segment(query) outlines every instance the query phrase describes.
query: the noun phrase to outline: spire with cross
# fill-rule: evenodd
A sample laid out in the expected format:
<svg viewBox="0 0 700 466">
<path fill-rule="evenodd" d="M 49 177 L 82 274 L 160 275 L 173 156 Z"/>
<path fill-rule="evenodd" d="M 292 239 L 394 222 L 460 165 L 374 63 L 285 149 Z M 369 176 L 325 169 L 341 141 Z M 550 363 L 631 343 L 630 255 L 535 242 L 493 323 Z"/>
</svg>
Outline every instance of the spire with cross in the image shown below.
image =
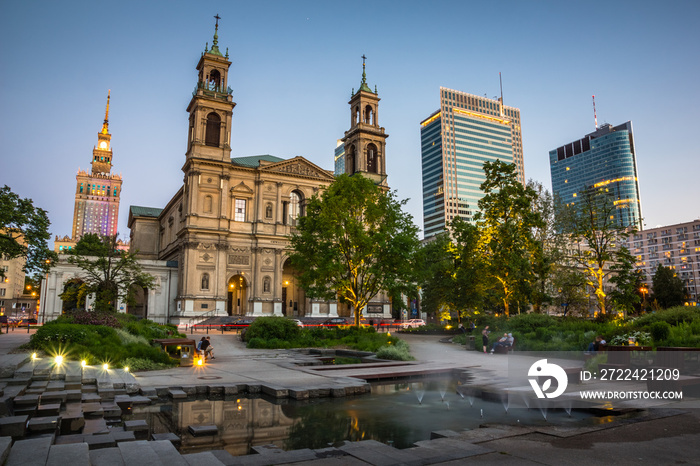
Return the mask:
<svg viewBox="0 0 700 466">
<path fill-rule="evenodd" d="M 366 77 L 366 73 L 365 69 L 366 65 L 366 61 L 367 57 L 363 54 L 361 58 L 363 59 L 363 68 L 362 79 L 360 87 L 358 91 L 361 91 L 372 92 L 368 85 L 367 86 Z"/>
<path fill-rule="evenodd" d="M 222 55 L 218 47 L 218 21 L 222 18 L 217 14 L 213 17 L 216 19 L 215 28 L 215 33 L 213 39 L 213 44 L 211 50 L 208 52 L 217 55 L 222 56 Z"/>
</svg>

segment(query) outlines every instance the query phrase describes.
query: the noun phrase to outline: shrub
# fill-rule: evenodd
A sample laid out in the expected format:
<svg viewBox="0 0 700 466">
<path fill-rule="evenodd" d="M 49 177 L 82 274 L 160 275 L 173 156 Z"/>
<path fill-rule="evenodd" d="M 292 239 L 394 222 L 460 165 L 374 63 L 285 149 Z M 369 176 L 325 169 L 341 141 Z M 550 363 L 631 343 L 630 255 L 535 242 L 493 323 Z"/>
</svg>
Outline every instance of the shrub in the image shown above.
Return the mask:
<svg viewBox="0 0 700 466">
<path fill-rule="evenodd" d="M 377 358 L 381 359 L 396 360 L 404 361 L 416 359 L 410 355 L 409 349 L 409 345 L 405 341 L 401 340 L 397 340 L 396 342 L 388 346 L 384 346 L 379 349 L 376 353 Z"/>
<path fill-rule="evenodd" d="M 138 371 L 159 370 L 168 368 L 172 365 L 152 361 L 148 359 L 138 358 L 134 357 L 130 357 L 122 360 L 122 367 L 129 367 L 129 370 L 133 372 Z"/>
<path fill-rule="evenodd" d="M 79 311 L 76 310 L 69 313 L 67 317 L 71 319 L 72 323 L 83 325 L 96 325 L 117 328 L 121 328 L 122 326 L 114 313 Z"/>
<path fill-rule="evenodd" d="M 670 334 L 671 326 L 667 322 L 660 321 L 652 323 L 649 328 L 652 338 L 656 343 L 666 340 Z"/>
<path fill-rule="evenodd" d="M 264 340 L 270 340 L 277 339 L 287 341 L 293 341 L 299 337 L 301 330 L 292 320 L 282 317 L 263 317 L 255 320 L 248 328 L 244 336 L 244 341 L 249 341 L 255 338 L 260 338 Z"/>
</svg>

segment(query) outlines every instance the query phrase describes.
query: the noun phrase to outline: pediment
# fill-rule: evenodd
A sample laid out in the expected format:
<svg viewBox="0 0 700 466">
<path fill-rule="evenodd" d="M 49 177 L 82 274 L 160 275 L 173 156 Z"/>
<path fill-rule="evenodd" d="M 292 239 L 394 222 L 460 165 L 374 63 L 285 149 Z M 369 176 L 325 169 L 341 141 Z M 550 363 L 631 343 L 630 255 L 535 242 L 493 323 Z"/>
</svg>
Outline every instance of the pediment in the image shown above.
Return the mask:
<svg viewBox="0 0 700 466">
<path fill-rule="evenodd" d="M 295 158 L 268 165 L 267 165 L 259 169 L 262 171 L 269 172 L 275 172 L 295 175 L 322 180 L 334 181 L 334 176 L 329 172 L 321 168 L 300 156 L 295 157 Z"/>
<path fill-rule="evenodd" d="M 250 187 L 245 184 L 243 181 L 236 185 L 230 189 L 233 192 L 238 192 L 252 194 L 254 193 L 254 190 Z"/>
</svg>

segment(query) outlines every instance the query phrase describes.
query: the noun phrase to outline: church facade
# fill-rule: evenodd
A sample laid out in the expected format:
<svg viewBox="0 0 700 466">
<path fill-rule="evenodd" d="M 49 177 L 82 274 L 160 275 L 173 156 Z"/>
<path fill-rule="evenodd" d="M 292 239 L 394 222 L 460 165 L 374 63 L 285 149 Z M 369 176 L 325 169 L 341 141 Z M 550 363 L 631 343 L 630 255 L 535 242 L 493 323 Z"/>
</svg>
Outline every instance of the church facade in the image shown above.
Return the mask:
<svg viewBox="0 0 700 466">
<path fill-rule="evenodd" d="M 178 324 L 210 316 L 264 316 L 268 315 L 318 317 L 350 316 L 350 310 L 338 302 L 309 299 L 298 285 L 297 272 L 288 260 L 291 235 L 309 199 L 334 181 L 333 172 L 321 168 L 302 157 L 283 159 L 269 155 L 231 158 L 231 131 L 235 103 L 228 83 L 230 63 L 227 50 L 225 55 L 218 49 L 218 23 L 212 48 L 204 51 L 197 65 L 197 85 L 187 109 L 189 123 L 183 185 L 164 208 L 131 206 L 129 214 L 130 246 L 140 259 L 159 262 L 170 268 L 177 267 L 177 280 L 167 281 L 174 289 L 169 294 L 167 321 Z M 363 63 L 362 85 L 350 100 L 351 128 L 345 134 L 346 174 L 362 173 L 387 191 L 385 165 L 385 140 L 387 136 L 377 122 L 379 96 L 367 86 Z M 391 302 L 382 293 L 363 311 L 366 317 L 391 318 Z M 143 290 L 142 297 L 153 296 L 152 290 Z M 144 301 L 141 308 L 150 309 L 151 305 Z"/>
</svg>

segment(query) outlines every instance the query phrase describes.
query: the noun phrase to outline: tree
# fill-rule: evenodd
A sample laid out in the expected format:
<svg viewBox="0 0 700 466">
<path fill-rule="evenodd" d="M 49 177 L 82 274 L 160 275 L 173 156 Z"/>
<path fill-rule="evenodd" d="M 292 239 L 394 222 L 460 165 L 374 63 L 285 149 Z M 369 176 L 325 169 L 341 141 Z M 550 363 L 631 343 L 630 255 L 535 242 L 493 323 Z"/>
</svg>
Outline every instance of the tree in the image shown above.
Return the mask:
<svg viewBox="0 0 700 466">
<path fill-rule="evenodd" d="M 31 271 L 46 273 L 56 260 L 58 256 L 47 247 L 50 236 L 48 229 L 50 225 L 47 212 L 40 208 L 34 206 L 32 199 L 22 199 L 7 186 L 3 186 L 0 190 L 0 257 L 10 260 L 19 257 L 26 257 L 24 268 L 25 273 Z M 4 277 L 4 271 L 0 268 L 0 277 Z"/>
<path fill-rule="evenodd" d="M 562 250 L 561 237 L 556 230 L 556 223 L 554 201 L 553 196 L 538 182 L 530 180 L 526 186 L 537 194 L 532 203 L 533 214 L 539 215 L 541 222 L 536 223 L 532 232 L 535 246 L 533 249 L 532 262 L 533 285 L 531 299 L 534 312 L 538 313 L 542 312 L 542 306 L 552 302 L 552 297 L 550 293 L 555 265 L 562 260 Z"/>
<path fill-rule="evenodd" d="M 156 283 L 154 277 L 149 274 L 143 272 L 134 254 L 117 249 L 117 236 L 110 236 L 100 237 L 95 234 L 86 234 L 81 238 L 68 256 L 68 262 L 77 266 L 83 271 L 79 277 L 86 286 L 80 293 L 88 292 L 95 295 L 95 311 L 115 311 L 117 304 L 120 300 L 130 304 L 133 299 L 133 286 L 137 285 L 148 289 Z M 70 295 L 76 302 L 80 302 L 78 290 L 74 290 L 76 296 Z"/>
<path fill-rule="evenodd" d="M 617 308 L 622 310 L 625 314 L 635 311 L 642 298 L 640 290 L 643 283 L 643 272 L 634 267 L 634 258 L 626 247 L 621 247 L 618 253 L 617 261 L 609 268 L 613 274 L 609 281 L 616 286 L 610 293 L 610 297 Z"/>
<path fill-rule="evenodd" d="M 594 292 L 600 314 L 606 314 L 606 295 L 604 287 L 606 279 L 611 273 L 610 267 L 621 260 L 624 254 L 622 246 L 629 233 L 625 227 L 616 222 L 617 207 L 613 196 L 604 189 L 590 188 L 577 193 L 577 200 L 567 205 L 560 205 L 558 215 L 558 225 L 567 236 L 570 242 L 568 249 L 569 253 L 567 258 L 571 264 L 582 269 L 586 275 L 588 285 Z"/>
<path fill-rule="evenodd" d="M 533 229 L 542 225 L 542 218 L 532 207 L 538 194 L 531 188 L 523 186 L 517 179 L 515 165 L 497 161 L 483 164 L 487 179 L 479 186 L 485 195 L 478 203 L 480 211 L 474 217 L 480 232 L 480 249 L 486 264 L 486 276 L 493 281 L 492 289 L 496 292 L 504 308 L 505 316 L 509 316 L 511 303 L 528 304 L 531 295 L 534 278 L 532 270 L 533 255 L 538 254 L 538 248 L 542 248 L 542 244 L 533 237 Z"/>
<path fill-rule="evenodd" d="M 320 196 L 316 195 L 311 198 L 306 209 L 306 215 L 300 218 L 297 228 L 291 239 L 292 252 L 290 256 L 291 262 L 300 272 L 300 284 L 310 298 L 339 299 L 353 308 L 355 325 L 359 326 L 361 314 L 371 299 L 383 290 L 410 292 L 415 289 L 417 274 L 413 263 L 418 246 L 417 227 L 413 224 L 412 217 L 401 210 L 406 201 L 396 201 L 394 193 L 385 193 L 370 180 L 358 175 L 351 176 L 341 175 Z"/>
<path fill-rule="evenodd" d="M 667 309 L 671 307 L 683 305 L 685 300 L 686 295 L 685 284 L 677 275 L 674 270 L 659 264 L 652 279 L 653 296 L 652 299 L 657 301 L 659 306 L 663 309 Z"/>
<path fill-rule="evenodd" d="M 585 275 L 575 268 L 558 265 L 555 269 L 553 284 L 554 293 L 553 300 L 554 304 L 562 308 L 564 317 L 568 314 L 581 314 L 588 310 L 588 295 L 585 291 L 587 280 Z"/>
</svg>

